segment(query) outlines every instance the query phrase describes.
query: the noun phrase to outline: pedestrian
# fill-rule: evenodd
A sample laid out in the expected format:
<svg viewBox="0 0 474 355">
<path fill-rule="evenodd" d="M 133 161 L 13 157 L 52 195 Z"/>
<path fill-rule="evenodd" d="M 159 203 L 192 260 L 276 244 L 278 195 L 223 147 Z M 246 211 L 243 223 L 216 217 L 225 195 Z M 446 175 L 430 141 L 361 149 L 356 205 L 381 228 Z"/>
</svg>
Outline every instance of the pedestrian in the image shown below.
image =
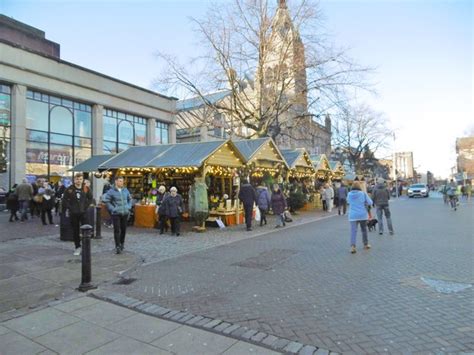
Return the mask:
<svg viewBox="0 0 474 355">
<path fill-rule="evenodd" d="M 61 180 L 59 180 L 55 186 L 55 215 L 57 216 L 59 213 L 60 202 L 61 202 L 64 192 L 66 188 Z"/>
<path fill-rule="evenodd" d="M 380 178 L 377 180 L 377 184 L 372 193 L 372 199 L 374 204 L 376 208 L 376 212 L 378 221 L 379 231 L 379 235 L 383 235 L 384 228 L 383 219 L 383 215 L 385 215 L 389 232 L 392 236 L 394 233 L 391 217 L 391 213 L 389 207 L 390 194 L 387 188 L 384 183 L 384 179 Z"/>
<path fill-rule="evenodd" d="M 162 235 L 166 230 L 166 233 L 168 229 L 167 226 L 167 220 L 164 202 L 165 200 L 169 195 L 166 191 L 166 187 L 162 185 L 158 188 L 156 204 L 157 204 L 158 223 L 159 223 L 158 227 L 160 231 L 159 234 Z"/>
<path fill-rule="evenodd" d="M 263 224 L 267 224 L 266 214 L 268 211 L 271 202 L 267 187 L 262 185 L 258 186 L 256 191 L 257 197 L 257 207 L 259 208 L 260 216 L 260 226 L 263 226 Z"/>
<path fill-rule="evenodd" d="M 456 211 L 457 210 L 458 200 L 458 196 L 457 194 L 458 190 L 457 183 L 452 179 L 451 178 L 450 182 L 447 187 L 447 194 L 451 208 L 455 210 Z"/>
<path fill-rule="evenodd" d="M 115 186 L 109 189 L 103 197 L 103 201 L 106 205 L 109 212 L 112 218 L 114 232 L 115 248 L 116 254 L 120 254 L 123 253 L 128 219 L 131 207 L 131 196 L 128 190 L 124 185 L 124 179 L 121 175 L 115 178 Z"/>
<path fill-rule="evenodd" d="M 29 184 L 26 178 L 24 178 L 21 184 L 17 187 L 15 191 L 18 197 L 20 210 L 20 221 L 23 222 L 28 219 L 27 215 L 29 204 L 33 197 L 33 188 L 31 184 Z"/>
<path fill-rule="evenodd" d="M 271 198 L 271 202 L 272 210 L 274 214 L 277 218 L 277 224 L 274 228 L 279 228 L 282 226 L 286 226 L 284 212 L 287 207 L 287 203 L 285 197 L 282 192 L 278 184 L 273 184 L 273 190 Z"/>
<path fill-rule="evenodd" d="M 65 216 L 70 218 L 74 242 L 75 246 L 75 250 L 73 255 L 77 256 L 81 255 L 81 250 L 80 227 L 81 225 L 86 223 L 86 213 L 93 200 L 91 190 L 83 184 L 83 173 L 76 173 L 74 177 L 74 183 L 65 190 L 62 201 L 62 208 L 65 214 Z"/>
<path fill-rule="evenodd" d="M 334 191 L 334 190 L 330 184 L 328 183 L 326 183 L 324 187 L 324 199 L 326 202 L 326 210 L 327 212 L 331 212 L 333 207 Z"/>
<path fill-rule="evenodd" d="M 466 192 L 467 198 L 467 202 L 470 202 L 472 193 L 472 182 L 468 182 L 466 185 Z"/>
<path fill-rule="evenodd" d="M 17 184 L 14 184 L 7 194 L 6 195 L 6 208 L 10 211 L 10 215 L 9 222 L 18 221 L 19 219 L 17 215 L 18 210 L 20 209 L 20 205 L 17 193 L 16 192 Z"/>
<path fill-rule="evenodd" d="M 170 220 L 171 226 L 171 234 L 178 236 L 180 235 L 180 219 L 182 214 L 184 210 L 184 205 L 183 200 L 181 195 L 177 193 L 177 188 L 173 186 L 170 189 L 170 194 L 166 197 L 162 203 L 164 205 L 164 209 L 166 217 Z"/>
<path fill-rule="evenodd" d="M 252 221 L 253 207 L 257 200 L 256 195 L 256 191 L 250 183 L 248 179 L 245 179 L 240 189 L 238 197 L 242 201 L 244 209 L 245 214 L 246 230 L 251 232 L 252 228 Z"/>
<path fill-rule="evenodd" d="M 31 185 L 33 189 L 33 195 L 31 200 L 30 201 L 30 212 L 32 219 L 36 216 L 40 217 L 40 210 L 39 203 L 41 202 L 41 198 L 38 195 L 38 188 L 39 190 L 38 184 L 42 182 L 42 179 L 38 179 L 38 180 L 33 182 Z"/>
<path fill-rule="evenodd" d="M 368 241 L 367 223 L 368 217 L 368 213 L 367 206 L 374 204 L 367 194 L 361 190 L 360 182 L 355 181 L 352 186 L 352 190 L 348 194 L 347 201 L 349 205 L 349 214 L 348 214 L 351 230 L 350 236 L 351 248 L 351 253 L 356 253 L 356 238 L 358 225 L 360 225 L 362 233 L 364 249 L 369 250 L 371 247 Z"/>
<path fill-rule="evenodd" d="M 325 198 L 325 187 L 323 184 L 319 189 L 320 199 L 322 202 L 323 211 L 327 211 L 327 202 Z"/>
<path fill-rule="evenodd" d="M 46 220 L 46 214 L 48 217 L 49 224 L 53 224 L 52 210 L 54 206 L 55 202 L 54 198 L 55 194 L 53 190 L 47 181 L 44 181 L 42 187 L 40 187 L 38 191 L 38 195 L 41 196 L 41 203 L 40 201 L 39 206 L 41 213 L 41 219 L 43 225 L 47 225 Z"/>
<path fill-rule="evenodd" d="M 347 214 L 346 213 L 347 207 L 347 193 L 348 195 L 347 187 L 342 183 L 341 183 L 337 190 L 338 206 L 338 215 L 341 215 L 341 207 L 343 215 Z"/>
</svg>

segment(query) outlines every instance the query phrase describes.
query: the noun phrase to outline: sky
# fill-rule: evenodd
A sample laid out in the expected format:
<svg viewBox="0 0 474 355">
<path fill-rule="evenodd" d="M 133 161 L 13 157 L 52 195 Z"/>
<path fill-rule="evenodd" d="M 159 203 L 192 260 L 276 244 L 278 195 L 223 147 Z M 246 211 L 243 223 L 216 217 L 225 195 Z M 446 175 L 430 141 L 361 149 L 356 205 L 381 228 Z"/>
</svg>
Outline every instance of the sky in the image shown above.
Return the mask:
<svg viewBox="0 0 474 355">
<path fill-rule="evenodd" d="M 414 155 L 414 166 L 420 172 L 432 171 L 437 176 L 447 177 L 455 163 L 455 138 L 465 135 L 469 127 L 474 127 L 473 92 L 473 0 L 319 0 L 324 19 L 322 26 L 336 45 L 347 48 L 348 53 L 359 65 L 376 68 L 369 79 L 374 83 L 377 95 L 363 97 L 376 110 L 384 112 L 396 134 L 392 146 L 393 151 L 412 151 Z M 175 55 L 184 61 L 200 51 L 190 17 L 202 18 L 211 0 L 56 0 L 0 0 L 0 12 L 46 32 L 46 38 L 60 44 L 62 59 L 145 88 L 150 88 L 162 69 L 154 54 L 158 51 Z M 213 3 L 225 5 L 228 0 L 214 0 Z"/>
</svg>

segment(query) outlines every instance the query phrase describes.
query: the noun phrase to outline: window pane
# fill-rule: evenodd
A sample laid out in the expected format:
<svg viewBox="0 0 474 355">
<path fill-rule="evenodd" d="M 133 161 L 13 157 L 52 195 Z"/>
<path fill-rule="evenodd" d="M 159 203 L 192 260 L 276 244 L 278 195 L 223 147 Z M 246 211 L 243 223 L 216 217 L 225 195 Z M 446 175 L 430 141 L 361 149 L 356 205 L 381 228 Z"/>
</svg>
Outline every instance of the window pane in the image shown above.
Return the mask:
<svg viewBox="0 0 474 355">
<path fill-rule="evenodd" d="M 59 107 L 55 107 L 51 110 L 50 117 L 50 132 L 60 133 L 68 135 L 72 135 L 73 129 L 72 125 L 73 123 L 73 119 L 71 111 L 64 107 L 57 106 Z"/>
<path fill-rule="evenodd" d="M 146 125 L 136 123 L 135 126 L 135 145 L 146 145 Z"/>
<path fill-rule="evenodd" d="M 80 137 L 76 137 L 75 140 L 75 146 L 78 147 L 78 146 L 83 147 L 91 147 L 91 139 L 87 138 Z"/>
<path fill-rule="evenodd" d="M 28 99 L 27 102 L 26 124 L 26 128 L 40 130 L 44 131 L 48 131 L 48 104 L 46 103 Z"/>
<path fill-rule="evenodd" d="M 73 158 L 72 153 L 72 147 L 70 146 L 55 145 L 51 144 L 50 147 L 50 175 L 52 176 L 57 175 L 61 176 L 67 174 L 68 170 L 72 168 Z"/>
<path fill-rule="evenodd" d="M 76 147 L 74 151 L 74 165 L 76 165 L 90 158 L 91 156 L 91 148 L 81 147 Z"/>
<path fill-rule="evenodd" d="M 103 152 L 106 154 L 115 154 L 116 152 L 116 143 L 112 142 L 103 141 Z"/>
<path fill-rule="evenodd" d="M 56 134 L 51 133 L 50 136 L 50 141 L 51 143 L 68 145 L 72 145 L 72 136 Z"/>
<path fill-rule="evenodd" d="M 10 128 L 5 126 L 0 126 L 0 186 L 6 190 L 10 188 L 11 184 L 10 179 Z"/>
<path fill-rule="evenodd" d="M 2 93 L 0 93 L 0 125 L 10 125 L 10 95 Z"/>
<path fill-rule="evenodd" d="M 62 100 L 62 105 L 70 108 L 73 108 L 73 102 L 71 100 L 63 99 Z"/>
<path fill-rule="evenodd" d="M 168 144 L 169 140 L 168 139 L 168 131 L 167 129 L 163 129 L 162 132 L 162 143 L 164 144 Z"/>
<path fill-rule="evenodd" d="M 50 96 L 50 103 L 54 105 L 61 105 L 61 99 L 57 97 L 54 96 Z"/>
<path fill-rule="evenodd" d="M 26 173 L 29 175 L 37 175 L 35 176 L 43 175 L 47 175 L 48 171 L 48 146 L 46 143 L 28 142 L 26 144 Z"/>
<path fill-rule="evenodd" d="M 119 144 L 119 152 L 123 151 L 127 149 L 133 145 L 121 144 Z"/>
<path fill-rule="evenodd" d="M 27 130 L 27 140 L 34 141 L 43 142 L 47 143 L 48 139 L 48 135 L 47 132 L 35 131 L 31 130 Z"/>
<path fill-rule="evenodd" d="M 75 116 L 75 134 L 76 136 L 87 137 L 91 137 L 91 113 L 82 111 L 75 110 L 77 111 L 74 112 Z"/>
<path fill-rule="evenodd" d="M 126 121 L 123 121 L 119 123 L 119 137 L 118 141 L 121 143 L 125 143 L 133 145 L 134 142 L 133 137 L 134 139 L 133 130 L 133 126 L 130 122 Z"/>
<path fill-rule="evenodd" d="M 116 136 L 117 122 L 115 118 L 104 116 L 103 119 L 103 128 L 104 140 L 107 140 L 115 142 L 117 138 Z"/>
<path fill-rule="evenodd" d="M 162 143 L 161 136 L 161 128 L 157 128 L 159 127 L 155 128 L 155 142 L 156 144 L 160 144 Z"/>
</svg>

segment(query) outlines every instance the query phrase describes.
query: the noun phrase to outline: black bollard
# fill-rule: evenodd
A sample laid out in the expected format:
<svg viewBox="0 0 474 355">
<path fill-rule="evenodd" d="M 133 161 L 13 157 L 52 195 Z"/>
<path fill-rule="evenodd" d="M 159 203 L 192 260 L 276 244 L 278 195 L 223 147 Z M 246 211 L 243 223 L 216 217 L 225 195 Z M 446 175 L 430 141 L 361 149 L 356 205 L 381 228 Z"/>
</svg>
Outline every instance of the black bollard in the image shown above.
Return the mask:
<svg viewBox="0 0 474 355">
<path fill-rule="evenodd" d="M 87 224 L 80 227 L 82 235 L 82 278 L 81 283 L 78 288 L 79 291 L 84 292 L 93 289 L 98 288 L 91 284 L 91 235 L 93 227 Z"/>
<path fill-rule="evenodd" d="M 96 207 L 96 216 L 95 235 L 95 239 L 102 239 L 101 234 L 101 226 L 102 222 L 101 221 L 101 206 L 99 205 L 97 206 Z"/>
</svg>

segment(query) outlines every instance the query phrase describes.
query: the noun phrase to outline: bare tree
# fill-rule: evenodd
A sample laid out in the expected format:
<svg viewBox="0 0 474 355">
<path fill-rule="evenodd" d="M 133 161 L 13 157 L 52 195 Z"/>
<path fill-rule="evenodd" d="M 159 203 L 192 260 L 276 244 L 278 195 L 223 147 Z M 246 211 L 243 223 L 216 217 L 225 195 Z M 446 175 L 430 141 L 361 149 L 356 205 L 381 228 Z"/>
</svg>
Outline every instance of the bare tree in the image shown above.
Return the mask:
<svg viewBox="0 0 474 355">
<path fill-rule="evenodd" d="M 342 148 L 352 166 L 357 173 L 363 173 L 367 168 L 366 160 L 369 156 L 373 158 L 376 152 L 383 148 L 387 148 L 393 133 L 388 126 L 388 120 L 383 113 L 375 111 L 366 105 L 358 105 L 348 106 L 342 108 L 333 126 L 333 145 Z"/>
<path fill-rule="evenodd" d="M 321 33 L 321 16 L 316 0 L 291 0 L 287 5 L 285 0 L 232 0 L 224 7 L 221 2 L 210 8 L 203 19 L 192 19 L 202 47 L 205 51 L 201 56 L 193 58 L 187 65 L 181 65 L 175 58 L 163 53 L 158 53 L 159 57 L 167 63 L 167 69 L 157 81 L 161 89 L 170 90 L 201 98 L 204 104 L 224 114 L 227 119 L 233 122 L 232 127 L 246 127 L 245 136 L 250 129 L 251 136 L 271 136 L 275 138 L 292 130 L 283 130 L 291 119 L 293 127 L 298 125 L 298 119 L 317 120 L 321 112 L 339 105 L 339 99 L 348 88 L 368 87 L 363 77 L 369 68 L 359 67 L 346 57 L 345 51 L 334 49 Z M 221 89 L 230 90 L 226 100 L 210 101 L 205 94 Z"/>
</svg>

